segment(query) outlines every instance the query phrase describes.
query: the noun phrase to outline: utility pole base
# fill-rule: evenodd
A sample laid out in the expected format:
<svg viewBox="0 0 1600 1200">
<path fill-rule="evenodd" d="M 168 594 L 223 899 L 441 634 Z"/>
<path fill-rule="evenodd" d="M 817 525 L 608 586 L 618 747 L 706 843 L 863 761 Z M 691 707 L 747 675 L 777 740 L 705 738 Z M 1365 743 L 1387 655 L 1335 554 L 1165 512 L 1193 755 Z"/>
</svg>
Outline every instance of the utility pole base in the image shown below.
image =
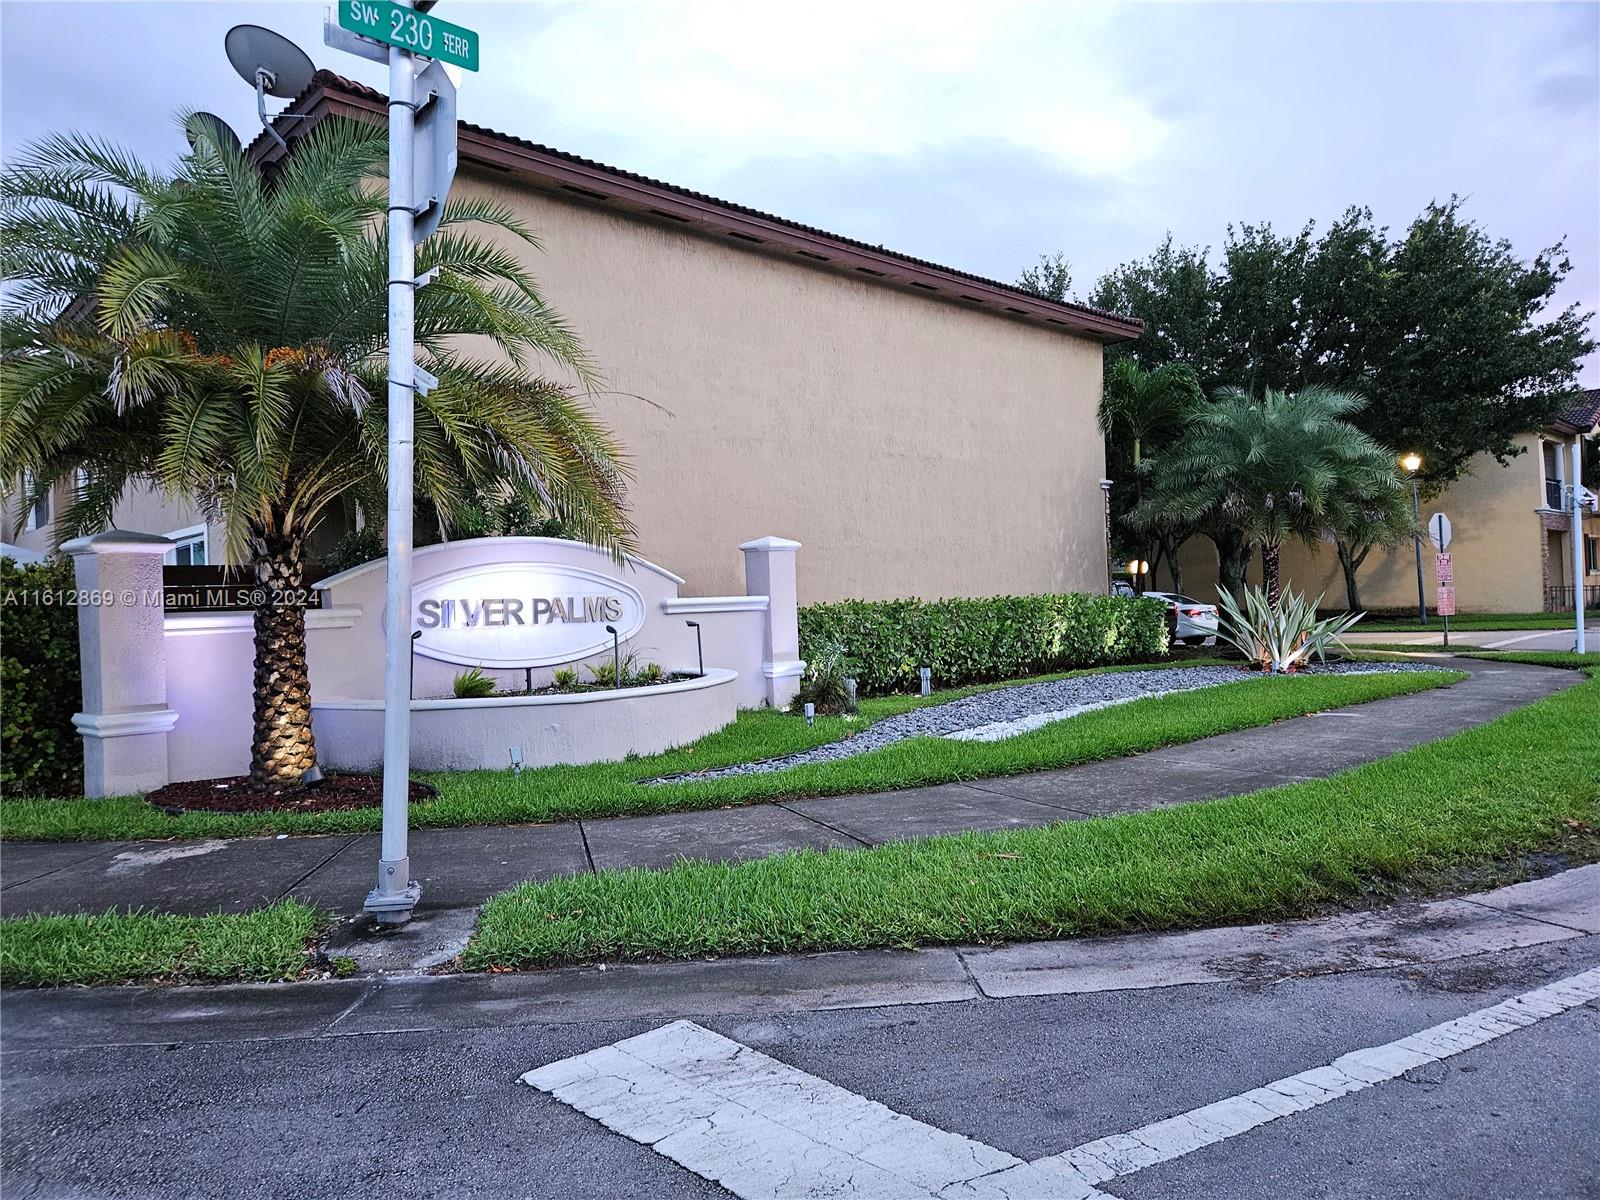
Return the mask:
<svg viewBox="0 0 1600 1200">
<path fill-rule="evenodd" d="M 422 894 L 421 885 L 415 880 L 409 880 L 405 889 L 391 890 L 380 886 L 373 889 L 366 898 L 364 908 L 380 926 L 398 926 L 406 923 L 410 920 Z M 407 878 L 409 874 L 409 859 L 396 863 L 381 863 L 380 870 L 389 878 Z"/>
</svg>

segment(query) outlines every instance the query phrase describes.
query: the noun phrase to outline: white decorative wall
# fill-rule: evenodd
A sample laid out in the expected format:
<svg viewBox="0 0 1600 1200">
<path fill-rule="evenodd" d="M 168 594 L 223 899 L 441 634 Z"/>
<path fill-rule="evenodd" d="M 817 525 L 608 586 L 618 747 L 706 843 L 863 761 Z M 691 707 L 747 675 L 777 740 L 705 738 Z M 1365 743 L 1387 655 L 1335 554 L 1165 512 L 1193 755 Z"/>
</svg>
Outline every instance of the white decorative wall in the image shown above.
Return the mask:
<svg viewBox="0 0 1600 1200">
<path fill-rule="evenodd" d="M 519 744 L 526 763 L 599 761 L 667 749 L 727 723 L 738 708 L 787 705 L 798 688 L 795 559 L 799 544 L 769 537 L 744 545 L 747 581 L 770 590 L 738 596 L 683 597 L 681 577 L 639 557 L 618 561 L 599 548 L 555 538 L 489 538 L 440 543 L 414 552 L 414 598 L 495 597 L 531 579 L 562 593 L 615 596 L 623 606 L 569 620 L 542 608 L 537 626 L 528 622 L 535 597 L 524 596 L 520 627 L 508 608 L 487 610 L 500 620 L 479 639 L 456 630 L 424 630 L 413 659 L 414 764 L 422 770 L 501 764 L 506 745 Z M 90 794 L 109 795 L 149 790 L 165 782 L 239 775 L 248 772 L 252 727 L 253 621 L 250 612 L 157 614 L 147 604 L 80 608 L 80 639 L 84 656 L 84 711 L 76 721 L 84 735 Z M 324 763 L 333 769 L 369 769 L 381 759 L 385 559 L 322 580 L 323 607 L 307 611 L 307 650 L 316 734 Z M 453 700 L 453 681 L 483 646 L 484 672 L 505 689 L 524 688 L 529 670 L 494 663 L 545 660 L 530 669 L 533 687 L 546 686 L 560 664 L 585 669 L 612 657 L 606 622 L 627 633 L 621 652 L 673 674 L 699 672 L 694 621 L 700 626 L 706 682 L 622 691 L 614 701 L 498 698 L 496 702 Z M 161 538 L 112 533 L 74 543 L 82 587 L 110 571 L 136 571 L 139 596 L 159 595 Z"/>
</svg>

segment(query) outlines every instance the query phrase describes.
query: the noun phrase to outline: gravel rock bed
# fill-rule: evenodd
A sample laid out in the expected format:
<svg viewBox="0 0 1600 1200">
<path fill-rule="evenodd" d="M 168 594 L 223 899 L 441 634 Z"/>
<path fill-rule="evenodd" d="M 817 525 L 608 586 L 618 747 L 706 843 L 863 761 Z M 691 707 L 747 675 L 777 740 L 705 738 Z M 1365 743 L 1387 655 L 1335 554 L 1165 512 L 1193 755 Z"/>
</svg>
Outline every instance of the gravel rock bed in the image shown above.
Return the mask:
<svg viewBox="0 0 1600 1200">
<path fill-rule="evenodd" d="M 812 763 L 834 761 L 866 753 L 908 738 L 938 736 L 987 741 L 1012 736 L 1079 713 L 1154 696 L 1233 683 L 1262 676 L 1235 666 L 1201 666 L 1101 673 L 1044 683 L 1002 688 L 885 718 L 842 740 L 778 758 L 662 777 L 647 782 L 657 784 L 764 773 Z M 1441 670 L 1432 664 L 1412 662 L 1319 664 L 1304 670 L 1301 674 L 1356 674 Z"/>
</svg>

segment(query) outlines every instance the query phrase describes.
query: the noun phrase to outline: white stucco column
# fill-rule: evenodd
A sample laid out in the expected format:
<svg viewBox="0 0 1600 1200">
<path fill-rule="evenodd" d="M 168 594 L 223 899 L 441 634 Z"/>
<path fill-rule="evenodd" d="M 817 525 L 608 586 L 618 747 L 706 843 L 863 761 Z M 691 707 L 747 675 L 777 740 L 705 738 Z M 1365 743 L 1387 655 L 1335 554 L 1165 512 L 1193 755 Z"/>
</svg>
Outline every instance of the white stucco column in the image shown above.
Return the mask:
<svg viewBox="0 0 1600 1200">
<path fill-rule="evenodd" d="M 767 536 L 743 544 L 739 547 L 745 555 L 746 595 L 766 595 L 769 599 L 764 637 L 762 670 L 765 678 L 767 704 L 774 708 L 784 708 L 794 699 L 805 664 L 799 657 L 798 635 L 796 554 L 802 543 L 774 536 Z"/>
<path fill-rule="evenodd" d="M 73 557 L 80 602 L 78 608 L 83 710 L 72 718 L 83 739 L 85 792 L 89 797 L 121 795 L 151 790 L 169 782 L 167 736 L 179 716 L 167 706 L 162 574 L 163 556 L 174 544 L 167 538 L 147 534 L 113 531 L 64 543 L 62 549 Z"/>
</svg>

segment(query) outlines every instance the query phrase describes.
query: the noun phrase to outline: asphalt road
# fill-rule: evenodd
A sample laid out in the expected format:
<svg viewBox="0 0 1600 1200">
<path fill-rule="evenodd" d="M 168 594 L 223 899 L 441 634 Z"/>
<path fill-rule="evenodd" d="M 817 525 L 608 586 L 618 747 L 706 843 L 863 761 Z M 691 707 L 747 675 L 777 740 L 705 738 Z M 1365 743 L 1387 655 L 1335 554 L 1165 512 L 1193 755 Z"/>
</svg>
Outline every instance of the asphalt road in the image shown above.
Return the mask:
<svg viewBox="0 0 1600 1200">
<path fill-rule="evenodd" d="M 590 1198 L 727 1196 L 726 1191 L 517 1080 L 525 1071 L 660 1027 L 661 1019 L 548 1024 L 508 1004 L 500 1022 L 470 1028 L 272 1039 L 271 1029 L 241 1022 L 236 1041 L 12 1050 L 3 1055 L 3 1193 L 10 1198 L 325 1197 L 329 1196 Z M 695 1020 L 705 1027 L 941 1130 L 955 1132 L 1030 1161 L 1291 1075 L 1600 965 L 1600 935 L 1430 965 L 1297 979 L 1270 985 L 1219 983 L 1128 991 Z M 1600 1196 L 1595 1130 L 1600 1127 L 1600 1005 L 1592 1002 L 1398 1078 L 1099 1186 L 1109 1195 L 1132 1198 L 1275 1197 L 1579 1198 Z"/>
</svg>

